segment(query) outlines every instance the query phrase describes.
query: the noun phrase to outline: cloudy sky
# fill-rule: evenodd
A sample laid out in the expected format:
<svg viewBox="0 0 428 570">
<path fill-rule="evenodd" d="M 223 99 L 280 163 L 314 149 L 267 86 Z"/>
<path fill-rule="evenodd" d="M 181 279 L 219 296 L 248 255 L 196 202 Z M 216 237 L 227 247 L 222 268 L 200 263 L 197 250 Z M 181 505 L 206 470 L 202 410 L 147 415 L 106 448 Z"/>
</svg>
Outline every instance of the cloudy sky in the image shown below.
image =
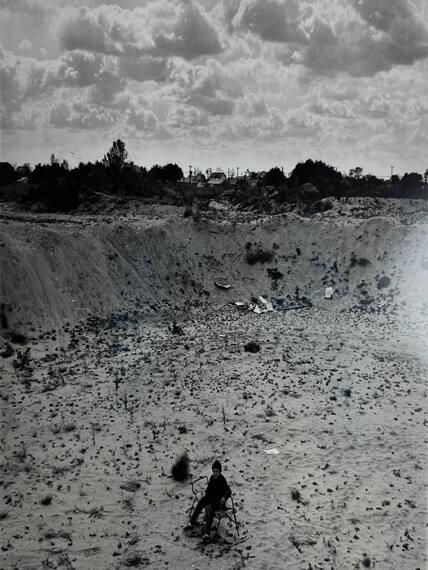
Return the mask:
<svg viewBox="0 0 428 570">
<path fill-rule="evenodd" d="M 344 171 L 356 166 L 378 175 L 389 175 L 391 164 L 398 175 L 408 171 L 424 172 L 428 165 L 428 0 L 104 0 L 1 0 L 1 159 L 19 163 L 48 162 L 51 153 L 72 163 L 100 159 L 116 137 L 125 140 L 131 160 L 149 167 L 155 163 L 177 162 L 187 171 L 188 166 L 261 170 L 277 165 L 289 172 L 297 162 L 309 158 L 324 160 Z"/>
</svg>

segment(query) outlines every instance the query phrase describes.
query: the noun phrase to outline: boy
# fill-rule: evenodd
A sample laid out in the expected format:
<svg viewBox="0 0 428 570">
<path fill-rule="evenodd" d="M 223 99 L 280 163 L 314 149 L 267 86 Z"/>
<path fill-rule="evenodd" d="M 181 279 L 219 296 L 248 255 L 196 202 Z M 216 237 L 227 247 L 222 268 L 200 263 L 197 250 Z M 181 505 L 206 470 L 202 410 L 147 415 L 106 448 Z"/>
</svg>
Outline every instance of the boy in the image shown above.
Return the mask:
<svg viewBox="0 0 428 570">
<path fill-rule="evenodd" d="M 215 510 L 224 508 L 227 500 L 231 495 L 231 491 L 224 476 L 221 474 L 222 468 L 221 464 L 217 459 L 212 466 L 212 470 L 213 474 L 210 478 L 205 494 L 199 501 L 190 519 L 189 525 L 185 528 L 192 528 L 195 524 L 198 517 L 203 508 L 207 506 L 206 511 L 207 516 L 206 525 L 204 533 L 204 538 L 209 538 L 209 534 L 214 516 Z"/>
</svg>

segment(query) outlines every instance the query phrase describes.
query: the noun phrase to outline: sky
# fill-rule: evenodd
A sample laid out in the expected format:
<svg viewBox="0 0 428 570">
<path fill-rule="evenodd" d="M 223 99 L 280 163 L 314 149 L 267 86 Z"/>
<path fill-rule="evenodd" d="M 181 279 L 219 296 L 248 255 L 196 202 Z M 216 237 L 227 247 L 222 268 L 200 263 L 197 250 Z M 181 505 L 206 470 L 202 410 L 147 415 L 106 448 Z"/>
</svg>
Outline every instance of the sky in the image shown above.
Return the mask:
<svg viewBox="0 0 428 570">
<path fill-rule="evenodd" d="M 428 0 L 104 0 L 0 0 L 1 44 L 0 49 L 1 159 L 18 164 L 48 162 L 52 153 L 72 164 L 100 160 L 117 137 L 124 140 L 131 160 L 148 168 L 155 164 L 178 163 L 187 174 L 190 165 L 194 168 L 266 170 L 277 165 L 289 173 L 297 163 L 309 158 L 325 161 L 345 173 L 358 165 L 367 173 L 385 176 L 413 171 L 423 173 L 428 167 Z"/>
</svg>

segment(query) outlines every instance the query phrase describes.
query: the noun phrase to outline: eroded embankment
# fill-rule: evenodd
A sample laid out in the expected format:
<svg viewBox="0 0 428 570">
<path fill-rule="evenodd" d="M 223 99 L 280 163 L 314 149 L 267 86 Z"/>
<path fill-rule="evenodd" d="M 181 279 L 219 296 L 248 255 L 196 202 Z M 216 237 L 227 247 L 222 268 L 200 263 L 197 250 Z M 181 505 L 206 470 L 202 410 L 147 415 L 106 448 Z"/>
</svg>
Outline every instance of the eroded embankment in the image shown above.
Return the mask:
<svg viewBox="0 0 428 570">
<path fill-rule="evenodd" d="M 90 316 L 104 317 L 117 311 L 158 310 L 163 306 L 182 306 L 184 302 L 198 300 L 224 303 L 236 300 L 251 300 L 251 296 L 265 295 L 270 298 L 282 299 L 306 296 L 315 304 L 322 302 L 324 286 L 331 285 L 335 288 L 334 307 L 346 308 L 360 306 L 370 309 L 386 298 L 390 308 L 407 303 L 421 306 L 428 290 L 428 225 L 422 224 L 407 225 L 395 218 L 377 217 L 366 220 L 338 217 L 333 219 L 330 212 L 328 219 L 321 216 L 309 219 L 290 214 L 265 218 L 243 223 L 183 219 L 181 214 L 165 219 L 146 219 L 127 221 L 74 218 L 45 221 L 27 216 L 25 220 L 2 220 L 0 253 L 1 305 L 1 326 L 3 337 L 12 332 L 27 334 L 33 330 L 58 328 Z M 264 252 L 266 260 L 248 263 L 248 254 Z M 227 291 L 217 289 L 215 281 L 229 284 L 234 287 Z"/>
</svg>

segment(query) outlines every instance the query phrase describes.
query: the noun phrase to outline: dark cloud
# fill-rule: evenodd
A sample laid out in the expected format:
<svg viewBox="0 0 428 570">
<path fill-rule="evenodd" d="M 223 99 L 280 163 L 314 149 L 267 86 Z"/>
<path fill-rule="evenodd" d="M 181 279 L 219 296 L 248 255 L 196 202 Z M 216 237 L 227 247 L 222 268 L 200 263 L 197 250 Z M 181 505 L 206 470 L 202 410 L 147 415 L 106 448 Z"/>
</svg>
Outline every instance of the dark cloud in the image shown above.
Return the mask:
<svg viewBox="0 0 428 570">
<path fill-rule="evenodd" d="M 394 64 L 408 65 L 428 56 L 428 21 L 422 17 L 422 13 L 417 13 L 415 5 L 407 0 L 378 0 L 375 4 L 370 0 L 351 0 L 354 8 L 366 22 L 378 30 L 385 33 L 384 45 L 385 59 Z"/>
<path fill-rule="evenodd" d="M 76 50 L 63 55 L 61 59 L 67 65 L 66 78 L 66 82 L 73 86 L 83 87 L 91 85 L 96 82 L 96 78 L 101 69 L 103 62 L 103 57 L 99 54 L 95 54 L 80 50 Z"/>
<path fill-rule="evenodd" d="M 114 103 L 114 99 L 117 94 L 125 88 L 126 80 L 113 71 L 108 69 L 102 69 L 95 77 L 96 81 L 91 89 L 91 99 L 94 103 L 104 105 L 109 105 Z"/>
<path fill-rule="evenodd" d="M 64 22 L 60 29 L 59 34 L 60 47 L 64 50 L 86 50 L 106 54 L 117 54 L 121 53 L 120 44 L 112 39 L 111 35 L 112 30 L 102 13 L 95 14 L 86 8 L 81 8 L 79 12 Z M 115 28 L 117 36 L 117 28 Z"/>
<path fill-rule="evenodd" d="M 301 22 L 297 0 L 290 0 L 285 3 L 274 0 L 241 0 L 239 9 L 231 22 L 236 29 L 252 32 L 264 40 L 275 42 L 293 42 L 302 43 L 306 41 L 306 37 L 300 26 Z M 230 16 L 234 12 L 226 12 Z"/>
<path fill-rule="evenodd" d="M 191 60 L 204 55 L 212 55 L 220 53 L 223 49 L 216 31 L 201 13 L 196 5 L 190 1 L 186 1 L 176 23 L 172 34 L 156 34 L 153 38 L 158 51 L 167 55 L 175 55 L 183 57 L 184 59 Z"/>
<path fill-rule="evenodd" d="M 397 64 L 412 64 L 419 59 L 428 56 L 428 37 L 425 43 L 416 40 L 416 35 L 412 35 L 407 42 L 402 41 L 399 43 L 396 29 L 394 26 L 394 35 L 381 31 L 357 22 L 350 22 L 335 31 L 329 24 L 317 19 L 312 31 L 308 48 L 302 51 L 302 63 L 318 74 L 334 75 L 340 71 L 355 76 L 372 76 L 381 71 L 387 71 Z M 404 22 L 399 22 L 398 27 L 403 31 Z M 423 37 L 419 30 L 419 38 Z"/>
</svg>

